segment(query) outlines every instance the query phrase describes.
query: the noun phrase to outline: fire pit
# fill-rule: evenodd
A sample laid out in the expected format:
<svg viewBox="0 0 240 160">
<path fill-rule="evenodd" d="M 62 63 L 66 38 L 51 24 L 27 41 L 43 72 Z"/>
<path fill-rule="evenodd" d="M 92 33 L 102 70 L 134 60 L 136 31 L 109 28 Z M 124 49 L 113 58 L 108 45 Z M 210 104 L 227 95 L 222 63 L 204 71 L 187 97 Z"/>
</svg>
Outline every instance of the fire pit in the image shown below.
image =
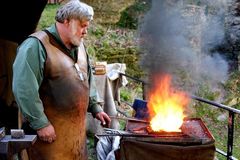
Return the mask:
<svg viewBox="0 0 240 160">
<path fill-rule="evenodd" d="M 181 131 L 177 132 L 172 132 L 160 131 L 156 132 L 151 130 L 149 123 L 140 122 L 132 120 L 128 120 L 126 126 L 126 131 L 133 133 L 133 136 L 125 137 L 123 136 L 120 143 L 120 155 L 121 159 L 130 160 L 135 160 L 139 159 L 144 160 L 151 160 L 155 159 L 168 160 L 213 160 L 215 152 L 214 138 L 209 131 L 200 118 L 188 118 L 190 119 L 185 119 L 181 127 Z"/>
<path fill-rule="evenodd" d="M 177 90 L 171 83 L 171 76 L 167 74 L 165 75 L 161 74 L 152 76 L 153 82 L 148 93 L 148 100 L 145 107 L 148 111 L 143 113 L 148 113 L 147 119 L 149 122 L 132 121 L 128 119 L 126 126 L 126 131 L 130 133 L 129 136 L 122 136 L 120 143 L 120 160 L 152 160 L 156 159 L 165 160 L 213 160 L 215 152 L 215 140 L 206 127 L 200 118 L 187 118 L 186 111 L 190 101 L 188 94 L 181 90 Z M 136 112 L 139 112 L 138 107 L 136 107 Z"/>
<path fill-rule="evenodd" d="M 126 126 L 126 131 L 128 131 L 135 134 L 142 135 L 144 138 L 145 136 L 144 141 L 148 141 L 153 142 L 160 144 L 173 144 L 184 145 L 197 144 L 201 144 L 214 143 L 215 141 L 213 137 L 203 122 L 200 118 L 188 118 L 190 119 L 185 119 L 182 126 L 181 127 L 181 131 L 179 132 L 175 132 L 157 131 L 153 131 L 149 125 L 149 123 L 140 122 L 132 120 L 128 120 Z"/>
</svg>

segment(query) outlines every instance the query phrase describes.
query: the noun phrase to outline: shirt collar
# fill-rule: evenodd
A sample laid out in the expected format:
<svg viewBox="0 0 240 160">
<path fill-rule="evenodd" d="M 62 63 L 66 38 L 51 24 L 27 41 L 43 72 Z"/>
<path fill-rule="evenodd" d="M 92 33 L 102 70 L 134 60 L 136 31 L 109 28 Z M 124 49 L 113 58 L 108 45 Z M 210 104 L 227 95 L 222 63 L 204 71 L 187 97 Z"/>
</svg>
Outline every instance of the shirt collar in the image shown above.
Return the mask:
<svg viewBox="0 0 240 160">
<path fill-rule="evenodd" d="M 47 29 L 56 39 L 60 46 L 61 45 L 75 60 L 76 56 L 75 58 L 76 55 L 75 54 L 77 53 L 78 49 L 78 47 L 76 47 L 70 50 L 66 47 L 61 39 L 56 27 L 56 23 L 54 24 L 47 28 Z"/>
</svg>

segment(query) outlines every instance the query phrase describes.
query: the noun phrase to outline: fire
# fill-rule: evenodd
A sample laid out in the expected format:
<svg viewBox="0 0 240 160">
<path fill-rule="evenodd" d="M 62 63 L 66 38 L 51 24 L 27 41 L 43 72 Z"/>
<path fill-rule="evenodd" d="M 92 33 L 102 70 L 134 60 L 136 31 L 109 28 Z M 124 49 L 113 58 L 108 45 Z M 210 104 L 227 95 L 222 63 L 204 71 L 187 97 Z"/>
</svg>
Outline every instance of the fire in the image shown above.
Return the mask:
<svg viewBox="0 0 240 160">
<path fill-rule="evenodd" d="M 180 128 L 183 122 L 184 116 L 185 118 L 184 111 L 184 107 L 188 104 L 189 100 L 187 96 L 188 95 L 181 91 L 174 90 L 171 85 L 171 76 L 169 75 L 164 75 L 159 78 L 155 77 L 154 86 L 150 93 L 148 103 L 148 107 L 150 114 L 150 125 L 153 131 L 162 131 L 173 132 L 177 132 L 181 131 Z"/>
</svg>

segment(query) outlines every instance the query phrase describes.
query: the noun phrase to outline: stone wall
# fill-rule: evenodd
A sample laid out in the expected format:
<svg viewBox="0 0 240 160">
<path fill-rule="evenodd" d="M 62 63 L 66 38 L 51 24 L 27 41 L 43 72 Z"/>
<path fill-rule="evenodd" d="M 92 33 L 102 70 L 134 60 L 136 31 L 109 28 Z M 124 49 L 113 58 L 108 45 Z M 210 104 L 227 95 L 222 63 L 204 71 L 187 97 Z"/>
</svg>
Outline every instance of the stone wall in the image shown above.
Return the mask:
<svg viewBox="0 0 240 160">
<path fill-rule="evenodd" d="M 235 0 L 229 4 L 229 13 L 226 17 L 225 19 L 226 23 L 226 30 L 227 44 L 226 44 L 224 49 L 228 51 L 229 53 L 228 57 L 230 57 L 231 61 L 231 66 L 233 70 L 237 70 L 236 69 L 240 70 L 240 66 L 239 62 L 240 56 L 240 0 Z"/>
<path fill-rule="evenodd" d="M 204 8 L 199 6 L 193 5 L 187 5 L 183 8 L 182 12 L 182 16 L 184 21 L 186 25 L 186 30 L 185 28 L 186 33 L 186 37 L 189 41 L 191 45 L 191 49 L 197 53 L 199 54 L 202 52 L 201 49 L 202 43 L 201 45 L 201 40 L 203 28 L 206 22 L 206 17 L 204 13 Z"/>
</svg>

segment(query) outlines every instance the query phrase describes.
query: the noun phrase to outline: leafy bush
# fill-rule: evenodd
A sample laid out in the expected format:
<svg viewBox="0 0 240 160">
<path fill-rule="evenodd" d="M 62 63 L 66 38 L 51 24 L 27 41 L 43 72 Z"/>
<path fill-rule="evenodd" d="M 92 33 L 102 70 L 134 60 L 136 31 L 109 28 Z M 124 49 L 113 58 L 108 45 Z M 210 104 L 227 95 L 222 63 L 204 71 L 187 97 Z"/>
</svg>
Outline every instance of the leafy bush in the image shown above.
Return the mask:
<svg viewBox="0 0 240 160">
<path fill-rule="evenodd" d="M 132 29 L 137 29 L 139 21 L 139 19 L 141 19 L 146 12 L 147 12 L 151 5 L 151 1 L 149 0 L 137 0 L 134 5 L 133 5 L 129 7 L 123 11 L 121 13 L 121 17 L 118 23 L 116 24 L 120 27 Z"/>
<path fill-rule="evenodd" d="M 42 13 L 42 14 L 37 27 L 38 30 L 43 29 L 47 27 L 48 27 L 55 22 L 55 15 L 56 11 L 59 6 L 59 4 L 50 4 L 46 5 L 46 6 L 43 12 Z"/>
<path fill-rule="evenodd" d="M 86 39 L 87 48 L 88 52 L 93 58 L 95 60 L 101 61 L 105 61 L 110 64 L 111 63 L 125 63 L 127 67 L 127 74 L 138 77 L 141 77 L 143 73 L 142 72 L 138 64 L 139 54 L 135 37 L 136 31 L 134 30 L 118 28 L 117 26 L 103 26 L 96 24 L 92 24 L 89 29 L 89 35 Z"/>
</svg>

